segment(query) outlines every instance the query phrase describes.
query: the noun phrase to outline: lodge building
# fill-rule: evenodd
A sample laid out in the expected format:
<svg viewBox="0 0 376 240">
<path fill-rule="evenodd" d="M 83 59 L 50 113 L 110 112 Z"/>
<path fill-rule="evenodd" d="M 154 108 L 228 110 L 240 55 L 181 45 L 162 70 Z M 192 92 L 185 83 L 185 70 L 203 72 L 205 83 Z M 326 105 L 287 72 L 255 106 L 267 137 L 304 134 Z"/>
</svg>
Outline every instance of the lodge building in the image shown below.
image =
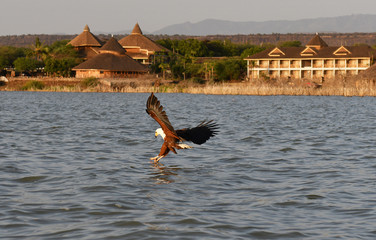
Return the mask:
<svg viewBox="0 0 376 240">
<path fill-rule="evenodd" d="M 247 76 L 249 80 L 267 77 L 274 79 L 278 79 L 282 78 L 289 79 L 333 79 L 351 75 L 357 75 L 371 66 L 373 62 L 374 52 L 369 46 L 344 46 L 334 47 L 328 46 L 317 33 L 305 47 L 276 47 L 272 49 L 268 49 L 244 59 L 247 61 Z"/>
<path fill-rule="evenodd" d="M 102 42 L 93 34 L 90 31 L 89 27 L 86 25 L 83 32 L 77 36 L 68 43 L 74 47 L 85 61 L 72 69 L 76 74 L 77 78 L 95 77 L 100 78 L 133 78 L 148 73 L 148 67 L 152 62 L 153 57 L 157 54 L 169 51 L 152 40 L 144 36 L 138 23 L 134 27 L 132 33 L 118 41 L 113 37 L 102 46 Z"/>
<path fill-rule="evenodd" d="M 127 36 L 119 40 L 119 44 L 124 48 L 129 56 L 143 64 L 150 65 L 152 62 L 153 57 L 157 54 L 161 52 L 168 52 L 168 50 L 147 37 L 143 35 L 142 30 L 137 22 L 130 35 Z"/>
<path fill-rule="evenodd" d="M 150 65 L 152 61 L 156 54 L 165 55 L 163 54 L 169 51 L 169 50 L 143 35 L 142 30 L 137 22 L 130 35 L 127 36 L 119 40 L 119 44 L 123 47 L 126 52 L 126 54 L 135 60 L 145 65 Z M 83 32 L 70 41 L 68 44 L 72 45 L 79 53 L 80 57 L 87 59 L 91 58 L 95 56 L 99 53 L 99 49 L 103 46 L 103 42 L 96 36 L 91 32 L 87 24 L 84 28 Z"/>
<path fill-rule="evenodd" d="M 148 71 L 148 67 L 138 62 L 127 55 L 125 51 L 115 38 L 112 37 L 98 50 L 96 55 L 75 67 L 72 70 L 76 72 L 76 77 L 79 78 L 93 77 L 100 78 L 134 78 L 147 73 Z"/>
</svg>

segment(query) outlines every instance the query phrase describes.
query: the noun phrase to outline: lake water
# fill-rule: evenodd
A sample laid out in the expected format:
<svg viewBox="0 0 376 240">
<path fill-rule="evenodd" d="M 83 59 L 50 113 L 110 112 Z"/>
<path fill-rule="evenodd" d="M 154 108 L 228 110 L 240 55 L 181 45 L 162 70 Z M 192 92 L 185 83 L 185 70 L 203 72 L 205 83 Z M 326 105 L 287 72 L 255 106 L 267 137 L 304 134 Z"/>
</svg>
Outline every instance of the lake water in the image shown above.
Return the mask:
<svg viewBox="0 0 376 240">
<path fill-rule="evenodd" d="M 206 119 L 215 119 L 220 127 L 220 133 L 203 145 L 195 145 L 193 149 L 179 150 L 177 155 L 170 153 L 157 167 L 148 160 L 158 154 L 163 141 L 154 137 L 154 130 L 160 126 L 144 112 L 148 94 L 110 93 L 60 93 L 0 92 L 0 239 L 252 239 L 376 239 L 376 98 L 293 96 L 221 96 L 178 94 L 157 94 L 175 128 L 191 127 Z"/>
</svg>

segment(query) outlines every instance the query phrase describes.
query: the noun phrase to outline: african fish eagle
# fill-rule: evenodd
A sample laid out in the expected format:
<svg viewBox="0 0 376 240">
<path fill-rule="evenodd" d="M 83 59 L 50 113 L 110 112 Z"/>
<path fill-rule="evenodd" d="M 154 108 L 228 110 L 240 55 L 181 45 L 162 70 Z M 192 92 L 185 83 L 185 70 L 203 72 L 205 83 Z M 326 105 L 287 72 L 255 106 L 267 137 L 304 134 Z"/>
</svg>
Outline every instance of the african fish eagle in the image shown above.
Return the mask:
<svg viewBox="0 0 376 240">
<path fill-rule="evenodd" d="M 160 159 L 164 157 L 171 151 L 177 153 L 175 149 L 182 149 L 193 148 L 182 142 L 184 141 L 190 141 L 196 144 L 200 145 L 206 142 L 210 137 L 214 136 L 217 132 L 218 127 L 216 123 L 213 122 L 213 120 L 207 121 L 203 121 L 195 127 L 191 128 L 186 128 L 175 131 L 169 120 L 166 113 L 163 109 L 163 105 L 160 105 L 160 101 L 154 95 L 152 92 L 147 101 L 146 106 L 146 112 L 154 119 L 158 122 L 161 127 L 155 131 L 155 138 L 159 135 L 165 140 L 161 148 L 160 153 L 155 157 L 149 159 L 155 161 L 153 162 L 158 163 Z"/>
</svg>

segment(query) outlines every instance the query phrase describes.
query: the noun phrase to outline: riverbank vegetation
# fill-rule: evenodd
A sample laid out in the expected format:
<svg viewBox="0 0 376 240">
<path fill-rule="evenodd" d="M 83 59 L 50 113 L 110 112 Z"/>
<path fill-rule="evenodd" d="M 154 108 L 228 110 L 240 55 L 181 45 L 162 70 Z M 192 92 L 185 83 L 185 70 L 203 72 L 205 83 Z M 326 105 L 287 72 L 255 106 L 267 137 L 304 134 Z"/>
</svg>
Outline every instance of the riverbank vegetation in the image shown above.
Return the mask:
<svg viewBox="0 0 376 240">
<path fill-rule="evenodd" d="M 291 81 L 275 80 L 266 81 L 262 80 L 251 82 L 244 81 L 244 82 L 231 81 L 227 82 L 198 82 L 191 79 L 178 81 L 157 79 L 151 76 L 140 79 L 103 79 L 89 78 L 85 79 L 67 78 L 10 78 L 8 85 L 0 86 L 0 90 L 7 91 L 37 91 L 60 92 L 130 92 L 135 93 L 154 92 L 177 93 L 205 94 L 226 95 L 302 95 L 325 96 L 335 95 L 338 96 L 376 96 L 376 82 L 373 80 L 349 78 L 339 79 L 331 81 L 327 81 L 322 85 L 318 85 L 314 82 L 307 80 L 295 80 Z"/>
<path fill-rule="evenodd" d="M 267 77 L 250 81 L 246 79 L 246 63 L 243 59 L 248 56 L 274 46 L 270 45 L 235 44 L 229 41 L 207 40 L 203 41 L 192 39 L 178 40 L 164 39 L 157 41 L 170 51 L 155 58 L 150 68 L 150 75 L 135 79 L 98 79 L 94 78 L 78 79 L 72 77 L 72 68 L 82 61 L 75 50 L 64 40 L 56 42 L 50 45 L 45 45 L 36 39 L 35 43 L 28 48 L 0 47 L 0 69 L 10 68 L 23 72 L 25 76 L 15 77 L 10 77 L 9 82 L 0 86 L 0 90 L 9 91 L 47 91 L 80 92 L 156 92 L 207 94 L 282 95 L 329 95 L 352 96 L 376 96 L 374 77 L 358 77 L 329 80 L 319 84 L 308 79 L 295 80 L 271 79 Z M 277 46 L 301 46 L 301 42 L 297 41 L 280 42 Z M 36 77 L 38 71 L 42 76 Z"/>
</svg>

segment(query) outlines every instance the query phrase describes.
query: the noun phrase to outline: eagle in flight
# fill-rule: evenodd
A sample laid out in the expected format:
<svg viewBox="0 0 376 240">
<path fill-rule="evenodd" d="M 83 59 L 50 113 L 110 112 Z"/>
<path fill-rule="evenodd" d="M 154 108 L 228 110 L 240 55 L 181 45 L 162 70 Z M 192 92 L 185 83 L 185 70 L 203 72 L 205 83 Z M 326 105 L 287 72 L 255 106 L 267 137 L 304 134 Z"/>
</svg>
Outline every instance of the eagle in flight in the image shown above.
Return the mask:
<svg viewBox="0 0 376 240">
<path fill-rule="evenodd" d="M 216 123 L 212 120 L 208 121 L 204 121 L 195 127 L 191 128 L 186 128 L 178 130 L 174 129 L 169 120 L 166 113 L 163 109 L 162 104 L 161 106 L 159 101 L 152 92 L 147 101 L 146 106 L 146 112 L 154 119 L 158 122 L 161 128 L 156 129 L 155 134 L 155 138 L 159 135 L 165 140 L 161 148 L 160 153 L 155 157 L 149 159 L 155 161 L 153 162 L 158 163 L 160 159 L 164 157 L 171 151 L 177 154 L 176 149 L 187 149 L 192 147 L 182 142 L 186 141 L 190 141 L 196 144 L 200 145 L 206 142 L 209 138 L 214 136 L 217 132 L 218 127 Z"/>
</svg>

